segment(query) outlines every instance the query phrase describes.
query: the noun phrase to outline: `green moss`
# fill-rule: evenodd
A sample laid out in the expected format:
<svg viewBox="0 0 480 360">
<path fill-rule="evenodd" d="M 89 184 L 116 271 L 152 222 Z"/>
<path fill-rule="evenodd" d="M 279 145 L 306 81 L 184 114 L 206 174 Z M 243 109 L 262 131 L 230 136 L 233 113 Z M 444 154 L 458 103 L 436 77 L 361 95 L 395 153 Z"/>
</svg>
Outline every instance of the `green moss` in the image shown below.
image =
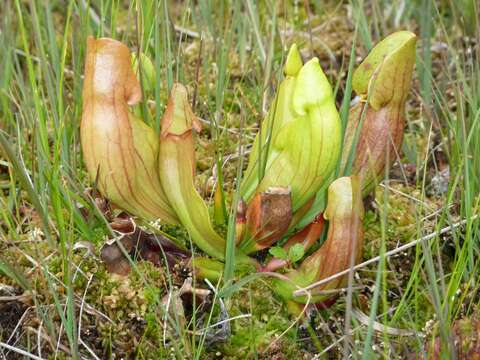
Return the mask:
<svg viewBox="0 0 480 360">
<path fill-rule="evenodd" d="M 277 299 L 264 281 L 256 281 L 248 287 L 241 290 L 232 297 L 229 312 L 230 317 L 251 313 L 251 317 L 232 321 L 231 326 L 233 335 L 223 344 L 215 346 L 211 353 L 219 351 L 222 358 L 231 359 L 259 358 L 269 358 L 275 354 L 282 354 L 289 359 L 299 359 L 303 353 L 302 344 L 296 341 L 296 325 L 280 338 L 281 334 L 292 325 L 293 321 L 285 310 L 281 301 Z"/>
</svg>

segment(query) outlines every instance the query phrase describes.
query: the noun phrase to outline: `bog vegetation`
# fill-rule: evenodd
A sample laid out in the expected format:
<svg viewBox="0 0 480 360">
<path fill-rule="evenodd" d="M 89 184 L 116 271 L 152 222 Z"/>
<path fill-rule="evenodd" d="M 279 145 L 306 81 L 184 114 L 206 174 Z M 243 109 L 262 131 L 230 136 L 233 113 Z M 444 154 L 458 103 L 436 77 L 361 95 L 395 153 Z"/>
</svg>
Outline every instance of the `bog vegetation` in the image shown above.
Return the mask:
<svg viewBox="0 0 480 360">
<path fill-rule="evenodd" d="M 267 2 L 70 1 L 32 1 L 6 0 L 1 6 L 0 109 L 0 358 L 242 358 L 402 358 L 412 356 L 431 358 L 473 358 L 480 353 L 480 333 L 478 275 L 480 184 L 480 28 L 476 0 L 445 4 L 432 1 Z"/>
</svg>

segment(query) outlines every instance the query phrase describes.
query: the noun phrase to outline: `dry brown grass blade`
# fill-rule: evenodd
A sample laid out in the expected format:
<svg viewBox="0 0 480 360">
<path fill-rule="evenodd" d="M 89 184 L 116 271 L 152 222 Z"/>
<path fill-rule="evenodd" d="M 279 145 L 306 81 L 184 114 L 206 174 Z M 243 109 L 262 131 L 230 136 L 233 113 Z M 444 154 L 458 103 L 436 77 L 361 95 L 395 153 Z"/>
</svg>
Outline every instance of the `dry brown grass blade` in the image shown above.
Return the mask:
<svg viewBox="0 0 480 360">
<path fill-rule="evenodd" d="M 479 215 L 475 215 L 469 220 L 465 219 L 449 226 L 445 227 L 438 231 L 432 233 L 423 237 L 412 241 L 406 244 L 386 252 L 384 256 L 389 257 L 396 254 L 404 251 L 410 248 L 415 246 L 420 243 L 430 240 L 438 236 L 449 232 L 465 224 L 469 221 L 473 221 L 479 217 Z M 381 258 L 381 256 L 377 256 L 370 259 L 354 266 L 354 267 L 341 271 L 328 277 L 318 281 L 303 288 L 295 291 L 293 295 L 296 297 L 299 296 L 304 296 L 312 290 L 325 284 L 332 280 L 345 275 L 352 271 L 358 270 L 376 262 L 378 262 Z"/>
</svg>

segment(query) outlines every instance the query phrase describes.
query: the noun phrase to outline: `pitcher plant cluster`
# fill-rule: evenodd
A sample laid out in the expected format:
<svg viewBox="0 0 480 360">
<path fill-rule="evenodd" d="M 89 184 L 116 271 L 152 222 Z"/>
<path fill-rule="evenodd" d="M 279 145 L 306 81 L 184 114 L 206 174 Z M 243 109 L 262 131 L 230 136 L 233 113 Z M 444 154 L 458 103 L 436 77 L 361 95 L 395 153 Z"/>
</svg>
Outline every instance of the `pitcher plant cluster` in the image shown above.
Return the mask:
<svg viewBox="0 0 480 360">
<path fill-rule="evenodd" d="M 315 303 L 328 301 L 334 292 L 325 291 L 345 287 L 347 280 L 346 276 L 338 277 L 313 290 L 311 298 L 293 295 L 294 291 L 349 268 L 362 259 L 364 199 L 382 179 L 398 156 L 403 137 L 405 102 L 410 89 L 415 59 L 416 35 L 407 31 L 400 31 L 389 36 L 376 45 L 353 73 L 351 83 L 356 96 L 350 108 L 347 123 L 342 125 L 331 86 L 316 57 L 304 63 L 295 44 L 291 46 L 284 65 L 284 76 L 254 142 L 237 194 L 230 223 L 234 224 L 235 264 L 256 267 L 257 271 L 278 272 L 272 285 L 276 292 L 291 306 L 311 301 Z M 190 106 L 186 87 L 179 83 L 173 85 L 158 133 L 132 112 L 131 107 L 142 100 L 142 91 L 135 69 L 138 65 L 125 45 L 115 40 L 106 38 L 97 39 L 89 38 L 86 57 L 81 128 L 81 141 L 84 160 L 90 177 L 101 194 L 118 207 L 142 219 L 183 226 L 193 242 L 205 255 L 195 257 L 192 266 L 198 277 L 219 278 L 224 265 L 227 242 L 212 226 L 209 208 L 195 187 L 195 137 L 202 127 Z M 143 54 L 140 58 L 148 85 L 154 78 L 155 67 Z M 263 249 L 271 249 L 266 260 L 261 262 L 250 256 Z M 223 197 L 216 195 L 215 207 Z"/>
</svg>

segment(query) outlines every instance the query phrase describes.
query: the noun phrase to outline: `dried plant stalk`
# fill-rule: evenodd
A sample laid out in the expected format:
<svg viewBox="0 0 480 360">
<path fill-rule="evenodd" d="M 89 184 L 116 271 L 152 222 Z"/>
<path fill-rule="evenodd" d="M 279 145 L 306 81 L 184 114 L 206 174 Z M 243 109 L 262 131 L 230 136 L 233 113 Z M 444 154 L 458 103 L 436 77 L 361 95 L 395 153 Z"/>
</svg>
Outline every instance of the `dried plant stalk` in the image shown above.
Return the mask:
<svg viewBox="0 0 480 360">
<path fill-rule="evenodd" d="M 269 247 L 281 238 L 288 229 L 292 218 L 292 204 L 290 191 L 287 188 L 278 187 L 274 188 L 270 188 L 265 192 L 256 194 L 246 210 L 246 230 L 245 239 L 242 243 L 241 249 L 247 253 L 260 250 Z"/>
</svg>

